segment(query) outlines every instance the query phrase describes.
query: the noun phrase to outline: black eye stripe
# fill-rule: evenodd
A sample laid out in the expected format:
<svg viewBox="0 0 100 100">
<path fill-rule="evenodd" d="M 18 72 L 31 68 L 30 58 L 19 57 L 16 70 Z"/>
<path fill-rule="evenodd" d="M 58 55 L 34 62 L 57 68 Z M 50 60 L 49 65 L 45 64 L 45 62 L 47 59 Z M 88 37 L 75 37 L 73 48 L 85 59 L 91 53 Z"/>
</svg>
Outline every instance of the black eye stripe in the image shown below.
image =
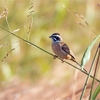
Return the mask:
<svg viewBox="0 0 100 100">
<path fill-rule="evenodd" d="M 53 39 L 54 41 L 58 41 L 57 40 L 54 36 Z"/>
<path fill-rule="evenodd" d="M 56 36 L 53 37 L 54 41 L 60 40 L 60 38 Z"/>
</svg>

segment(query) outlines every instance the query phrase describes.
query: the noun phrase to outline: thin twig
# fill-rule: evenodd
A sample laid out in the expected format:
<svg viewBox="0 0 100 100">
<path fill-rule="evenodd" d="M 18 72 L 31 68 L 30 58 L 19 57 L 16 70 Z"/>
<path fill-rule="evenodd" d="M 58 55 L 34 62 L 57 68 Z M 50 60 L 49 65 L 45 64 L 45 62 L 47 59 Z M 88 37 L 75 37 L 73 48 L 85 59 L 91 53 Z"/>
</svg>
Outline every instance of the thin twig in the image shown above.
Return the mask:
<svg viewBox="0 0 100 100">
<path fill-rule="evenodd" d="M 14 50 L 16 49 L 14 48 L 12 49 L 11 49 L 1 61 L 1 62 L 5 61 L 3 60 L 6 59 L 10 53 Z"/>
<path fill-rule="evenodd" d="M 29 42 L 29 40 L 31 31 L 33 23 L 33 17 L 32 16 L 34 12 L 34 8 L 33 10 L 34 6 L 34 5 L 32 1 L 31 1 L 29 9 L 28 8 L 29 14 L 28 13 L 27 18 L 25 22 L 24 29 L 25 27 L 25 32 L 28 34 L 25 34 L 29 37 L 27 38 Z M 26 36 L 25 37 L 26 39 Z"/>
<path fill-rule="evenodd" d="M 24 39 L 13 33 L 1 26 L 0 27 L 0 28 L 11 34 L 16 37 L 22 40 L 28 44 L 33 46 L 37 48 L 50 55 L 54 57 L 55 56 L 51 53 L 36 45 L 35 44 L 28 41 Z M 70 65 L 78 70 L 79 70 L 84 73 L 84 74 L 89 75 L 88 73 L 83 70 L 80 69 L 82 68 L 79 68 L 66 61 L 63 61 L 66 63 Z M 100 80 L 99 80 L 95 78 L 96 81 L 100 82 Z M 94 78 L 92 77 L 94 76 L 90 75 L 91 78 Z M 61 60 L 63 59 L 59 58 L 57 58 Z"/>
<path fill-rule="evenodd" d="M 1 61 L 2 62 L 8 57 L 10 53 L 20 46 L 19 44 L 18 46 L 11 49 Z"/>
<path fill-rule="evenodd" d="M 8 18 L 6 16 L 6 22 L 10 31 L 12 32 L 11 28 L 8 21 Z"/>
<path fill-rule="evenodd" d="M 7 35 L 1 39 L 0 40 L 1 41 L 5 39 L 6 38 L 12 34 L 9 34 Z"/>
<path fill-rule="evenodd" d="M 76 11 L 71 11 L 70 9 L 66 8 L 66 6 L 62 4 L 61 4 L 66 11 L 70 14 L 73 14 L 81 21 L 77 22 L 80 26 L 81 26 L 87 29 L 96 35 L 98 35 L 90 28 L 89 23 L 88 23 L 83 15 L 79 15 Z M 100 3 L 99 6 L 100 8 Z"/>
</svg>

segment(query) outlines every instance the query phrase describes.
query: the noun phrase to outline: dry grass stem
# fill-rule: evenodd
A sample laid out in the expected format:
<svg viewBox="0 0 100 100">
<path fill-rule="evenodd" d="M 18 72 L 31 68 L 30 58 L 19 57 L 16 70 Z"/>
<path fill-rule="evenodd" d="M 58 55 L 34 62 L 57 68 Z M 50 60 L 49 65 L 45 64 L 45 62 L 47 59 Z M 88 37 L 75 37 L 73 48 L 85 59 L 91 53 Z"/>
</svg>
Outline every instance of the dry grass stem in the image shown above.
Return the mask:
<svg viewBox="0 0 100 100">
<path fill-rule="evenodd" d="M 4 11 L 0 14 L 0 18 L 6 17 L 8 14 L 8 9 L 5 5 L 4 7 Z"/>
<path fill-rule="evenodd" d="M 33 16 L 34 11 L 33 7 L 34 9 L 34 5 L 32 1 L 30 4 L 29 10 L 28 8 L 29 14 L 28 13 L 27 18 L 25 22 L 24 29 L 25 27 L 27 35 L 28 37 L 28 41 L 29 39 L 32 27 L 33 21 L 32 14 Z"/>
<path fill-rule="evenodd" d="M 2 63 L 4 61 L 13 50 L 15 50 L 15 48 L 11 49 L 1 61 Z"/>
<path fill-rule="evenodd" d="M 1 48 L 5 46 L 8 46 L 10 44 L 6 43 L 8 44 L 4 44 L 0 45 L 0 49 Z"/>
<path fill-rule="evenodd" d="M 15 33 L 19 31 L 21 29 L 17 29 L 12 32 Z"/>
</svg>

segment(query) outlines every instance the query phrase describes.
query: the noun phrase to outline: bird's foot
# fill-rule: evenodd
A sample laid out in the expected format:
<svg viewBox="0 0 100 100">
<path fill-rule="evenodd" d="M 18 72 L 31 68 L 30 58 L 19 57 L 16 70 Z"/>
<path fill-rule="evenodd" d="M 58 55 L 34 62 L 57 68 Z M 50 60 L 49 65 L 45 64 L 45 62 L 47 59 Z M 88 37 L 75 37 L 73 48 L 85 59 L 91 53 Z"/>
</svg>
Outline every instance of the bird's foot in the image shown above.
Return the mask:
<svg viewBox="0 0 100 100">
<path fill-rule="evenodd" d="M 63 64 L 65 60 L 64 59 L 60 60 L 62 61 Z"/>
<path fill-rule="evenodd" d="M 56 55 L 54 55 L 53 58 L 55 59 L 59 56 Z"/>
</svg>

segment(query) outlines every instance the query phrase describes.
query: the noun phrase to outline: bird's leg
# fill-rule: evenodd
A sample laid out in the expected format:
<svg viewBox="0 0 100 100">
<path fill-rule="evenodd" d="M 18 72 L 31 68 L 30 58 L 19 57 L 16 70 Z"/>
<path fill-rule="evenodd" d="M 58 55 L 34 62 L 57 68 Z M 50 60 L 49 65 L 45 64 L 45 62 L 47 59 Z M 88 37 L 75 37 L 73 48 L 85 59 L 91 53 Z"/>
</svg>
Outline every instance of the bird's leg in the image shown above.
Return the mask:
<svg viewBox="0 0 100 100">
<path fill-rule="evenodd" d="M 55 59 L 59 56 L 56 55 L 54 55 L 53 58 Z"/>
<path fill-rule="evenodd" d="M 62 63 L 64 63 L 64 59 L 61 59 Z"/>
</svg>

